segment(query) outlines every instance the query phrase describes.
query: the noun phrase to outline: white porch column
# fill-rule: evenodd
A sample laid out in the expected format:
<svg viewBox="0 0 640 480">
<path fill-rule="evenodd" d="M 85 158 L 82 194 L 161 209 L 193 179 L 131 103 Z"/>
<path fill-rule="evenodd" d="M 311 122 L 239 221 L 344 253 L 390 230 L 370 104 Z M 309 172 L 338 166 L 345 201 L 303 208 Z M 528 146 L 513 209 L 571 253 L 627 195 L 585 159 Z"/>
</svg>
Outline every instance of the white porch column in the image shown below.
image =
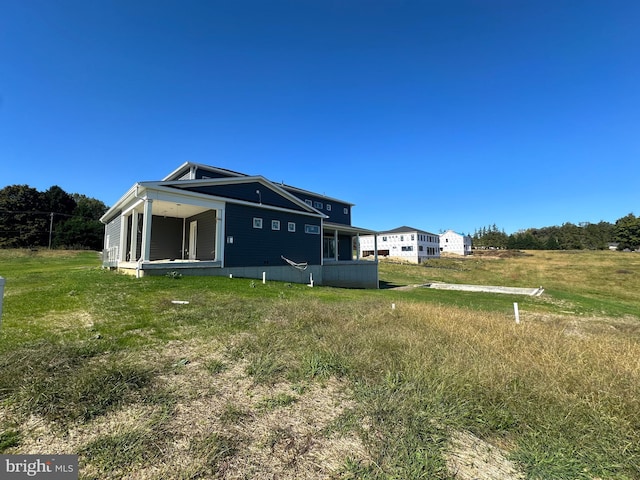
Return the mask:
<svg viewBox="0 0 640 480">
<path fill-rule="evenodd" d="M 224 267 L 224 251 L 226 240 L 226 233 L 224 229 L 224 209 L 216 210 L 216 245 L 215 256 L 214 261 L 221 261 L 221 267 Z"/>
<path fill-rule="evenodd" d="M 131 238 L 130 246 L 131 248 L 130 252 L 129 261 L 134 262 L 138 260 L 136 255 L 137 251 L 137 241 L 138 219 L 138 213 L 133 209 L 132 214 L 132 225 L 130 234 Z"/>
<path fill-rule="evenodd" d="M 320 259 L 321 265 L 324 265 L 324 221 L 325 220 L 321 219 L 320 241 Z"/>
<path fill-rule="evenodd" d="M 126 250 L 127 216 L 122 214 L 120 217 L 120 236 L 118 254 L 118 259 L 117 257 L 118 262 L 126 261 L 126 255 L 125 248 Z"/>
<path fill-rule="evenodd" d="M 337 261 L 339 260 L 338 249 L 338 233 L 337 229 L 335 230 L 334 231 L 334 260 Z"/>
<path fill-rule="evenodd" d="M 148 262 L 150 258 L 151 229 L 152 219 L 152 199 L 145 199 L 144 203 L 143 218 L 142 234 L 141 257 L 142 262 Z"/>
</svg>

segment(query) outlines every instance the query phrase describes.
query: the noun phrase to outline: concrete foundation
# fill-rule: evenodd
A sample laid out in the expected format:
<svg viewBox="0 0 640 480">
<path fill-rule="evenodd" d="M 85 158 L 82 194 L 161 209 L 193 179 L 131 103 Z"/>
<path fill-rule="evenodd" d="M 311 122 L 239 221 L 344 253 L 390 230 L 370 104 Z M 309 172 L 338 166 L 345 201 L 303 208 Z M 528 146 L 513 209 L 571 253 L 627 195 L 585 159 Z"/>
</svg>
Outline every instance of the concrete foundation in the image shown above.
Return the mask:
<svg viewBox="0 0 640 480">
<path fill-rule="evenodd" d="M 198 262 L 176 261 L 177 262 L 120 263 L 118 271 L 139 277 L 147 275 L 161 276 L 173 272 L 188 276 L 220 276 L 238 278 L 247 278 L 262 281 L 264 275 L 267 281 L 276 281 L 306 284 L 311 284 L 312 278 L 314 285 L 332 286 L 350 288 L 378 288 L 378 266 L 376 262 L 366 261 L 339 262 L 322 265 L 309 265 L 304 271 L 288 265 L 282 266 L 247 267 L 221 268 L 219 262 L 212 262 L 202 261 Z"/>
<path fill-rule="evenodd" d="M 437 289 L 479 292 L 491 293 L 512 294 L 519 295 L 540 296 L 544 291 L 543 287 L 535 288 L 528 288 L 510 287 L 496 286 L 474 285 L 455 284 L 435 283 L 421 285 L 424 287 Z"/>
</svg>

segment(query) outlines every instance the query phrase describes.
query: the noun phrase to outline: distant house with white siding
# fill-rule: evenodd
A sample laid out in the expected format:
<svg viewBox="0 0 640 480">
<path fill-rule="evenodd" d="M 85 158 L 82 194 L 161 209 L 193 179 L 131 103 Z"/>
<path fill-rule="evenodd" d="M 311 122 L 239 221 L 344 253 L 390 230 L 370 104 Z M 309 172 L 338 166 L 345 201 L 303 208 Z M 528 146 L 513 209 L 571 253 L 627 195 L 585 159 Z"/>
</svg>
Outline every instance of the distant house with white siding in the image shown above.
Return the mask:
<svg viewBox="0 0 640 480">
<path fill-rule="evenodd" d="M 395 229 L 377 233 L 377 253 L 378 257 L 386 257 L 400 259 L 413 263 L 421 263 L 428 258 L 440 258 L 439 235 L 418 229 L 406 226 L 402 226 Z M 376 238 L 372 235 L 361 235 L 359 238 L 359 251 L 362 258 L 376 255 Z"/>
<path fill-rule="evenodd" d="M 459 234 L 452 230 L 448 230 L 444 233 L 439 235 L 439 244 L 441 253 L 451 253 L 461 255 L 467 255 L 471 254 L 472 240 L 471 236 Z"/>
</svg>

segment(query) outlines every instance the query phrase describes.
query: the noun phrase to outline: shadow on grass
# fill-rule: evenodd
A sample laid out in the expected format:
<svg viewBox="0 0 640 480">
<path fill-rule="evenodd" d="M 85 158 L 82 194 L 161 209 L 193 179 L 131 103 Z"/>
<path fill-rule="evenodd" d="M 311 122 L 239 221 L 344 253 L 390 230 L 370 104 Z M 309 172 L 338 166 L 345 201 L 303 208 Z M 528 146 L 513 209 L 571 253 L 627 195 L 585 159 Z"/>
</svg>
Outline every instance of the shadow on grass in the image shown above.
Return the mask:
<svg viewBox="0 0 640 480">
<path fill-rule="evenodd" d="M 390 289 L 407 286 L 404 284 L 400 284 L 392 282 L 388 282 L 384 281 L 380 280 L 382 281 L 379 281 L 379 289 L 383 290 L 388 289 Z"/>
</svg>

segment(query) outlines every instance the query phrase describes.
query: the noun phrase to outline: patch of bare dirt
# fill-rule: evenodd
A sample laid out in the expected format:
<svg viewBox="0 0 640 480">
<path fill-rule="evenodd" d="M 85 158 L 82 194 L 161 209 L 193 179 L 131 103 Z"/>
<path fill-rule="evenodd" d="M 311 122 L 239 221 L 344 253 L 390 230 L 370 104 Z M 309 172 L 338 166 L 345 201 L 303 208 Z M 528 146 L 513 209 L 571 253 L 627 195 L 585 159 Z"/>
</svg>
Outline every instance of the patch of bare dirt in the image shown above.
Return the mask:
<svg viewBox="0 0 640 480">
<path fill-rule="evenodd" d="M 449 450 L 446 457 L 448 469 L 455 478 L 461 480 L 519 480 L 525 478 L 524 474 L 518 471 L 514 463 L 508 460 L 505 451 L 479 438 L 468 432 L 455 432 L 452 437 Z"/>
<path fill-rule="evenodd" d="M 164 479 L 201 478 L 240 479 L 315 479 L 338 478 L 348 458 L 360 462 L 369 462 L 367 450 L 355 433 L 331 428 L 339 416 L 356 406 L 346 383 L 332 377 L 321 382 L 298 384 L 284 382 L 271 385 L 258 385 L 246 374 L 248 362 L 244 360 L 233 361 L 225 358 L 225 345 L 194 340 L 189 342 L 170 342 L 159 352 L 149 352 L 146 361 L 172 366 L 169 372 L 157 377 L 159 389 L 171 392 L 176 401 L 168 418 L 162 417 L 161 407 L 157 405 L 133 404 L 87 423 L 76 425 L 63 434 L 43 420 L 32 416 L 21 424 L 21 445 L 9 453 L 76 453 L 96 439 L 133 432 L 148 432 L 152 435 L 161 435 L 153 441 L 161 445 L 162 457 L 143 465 L 129 465 L 126 472 L 101 473 L 99 466 L 80 459 L 81 475 L 90 478 Z M 160 433 L 153 433 L 150 422 L 163 418 Z M 212 362 L 220 367 L 212 372 Z"/>
</svg>

